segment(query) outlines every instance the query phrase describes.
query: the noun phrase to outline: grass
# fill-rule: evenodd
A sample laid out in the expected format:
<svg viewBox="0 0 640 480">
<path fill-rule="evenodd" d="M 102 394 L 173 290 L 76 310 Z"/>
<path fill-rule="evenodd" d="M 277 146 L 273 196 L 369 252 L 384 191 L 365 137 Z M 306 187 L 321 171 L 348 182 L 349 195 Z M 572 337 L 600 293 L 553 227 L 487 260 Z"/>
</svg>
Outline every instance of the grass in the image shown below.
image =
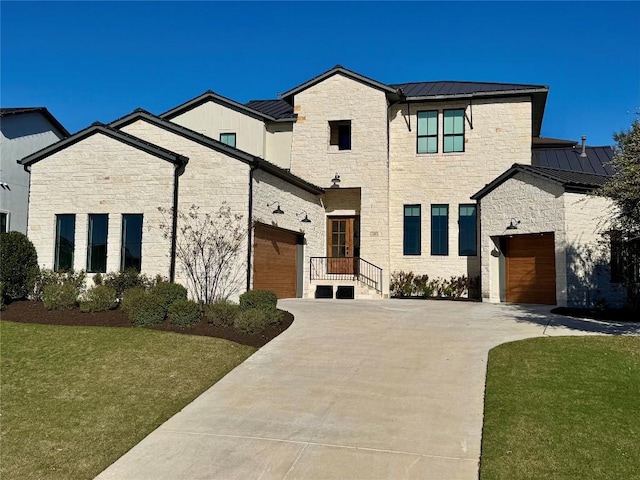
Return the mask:
<svg viewBox="0 0 640 480">
<path fill-rule="evenodd" d="M 640 337 L 614 337 L 592 336 L 584 337 L 539 338 L 502 345 L 490 351 L 489 358 L 485 402 L 485 415 L 482 444 L 481 480 L 546 479 L 560 480 L 565 479 L 640 479 Z"/>
<path fill-rule="evenodd" d="M 14 323 L 2 321 L 0 325 L 1 345 L 1 401 L 0 434 L 1 446 L 0 479 L 44 478 L 51 479 L 92 478 L 122 455 L 149 433 L 253 353 L 255 349 L 215 338 L 191 336 L 143 329 L 100 327 L 69 327 Z"/>
</svg>

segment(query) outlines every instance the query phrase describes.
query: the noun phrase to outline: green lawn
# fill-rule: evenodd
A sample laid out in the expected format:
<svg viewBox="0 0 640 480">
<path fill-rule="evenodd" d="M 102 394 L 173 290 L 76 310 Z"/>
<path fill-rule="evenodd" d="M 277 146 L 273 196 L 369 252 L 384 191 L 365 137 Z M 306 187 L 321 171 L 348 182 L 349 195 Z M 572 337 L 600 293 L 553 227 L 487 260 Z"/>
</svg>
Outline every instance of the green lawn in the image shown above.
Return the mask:
<svg viewBox="0 0 640 480">
<path fill-rule="evenodd" d="M 539 338 L 502 345 L 492 350 L 489 355 L 482 448 L 481 480 L 547 479 L 560 480 L 590 479 L 623 480 L 640 479 L 640 337 L 597 337 L 580 337 Z"/>
<path fill-rule="evenodd" d="M 253 353 L 256 349 L 218 339 L 131 328 L 73 327 L 22 324 L 2 321 L 0 325 L 1 397 L 0 437 L 1 444 L 0 479 L 72 479 L 92 478 L 118 458 L 150 432 Z"/>
</svg>

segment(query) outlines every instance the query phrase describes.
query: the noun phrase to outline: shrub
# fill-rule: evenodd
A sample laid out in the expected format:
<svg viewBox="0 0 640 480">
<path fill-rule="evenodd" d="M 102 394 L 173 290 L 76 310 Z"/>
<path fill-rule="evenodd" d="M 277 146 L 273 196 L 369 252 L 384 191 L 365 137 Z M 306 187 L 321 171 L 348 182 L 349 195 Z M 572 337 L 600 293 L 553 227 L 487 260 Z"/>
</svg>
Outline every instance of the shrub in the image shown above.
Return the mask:
<svg viewBox="0 0 640 480">
<path fill-rule="evenodd" d="M 155 325 L 163 322 L 167 312 L 164 299 L 156 295 L 150 294 L 144 294 L 136 299 L 136 303 L 131 305 L 127 308 L 128 316 L 133 325 L 140 326 L 144 326 Z"/>
<path fill-rule="evenodd" d="M 33 300 L 43 300 L 44 291 L 47 286 L 56 284 L 61 285 L 65 283 L 73 285 L 76 289 L 79 295 L 84 292 L 86 285 L 86 274 L 84 270 L 76 272 L 72 270 L 64 272 L 58 272 L 48 269 L 42 269 L 38 274 L 32 296 Z"/>
<path fill-rule="evenodd" d="M 4 297 L 4 283 L 2 282 L 0 282 L 0 310 L 3 310 L 5 306 Z"/>
<path fill-rule="evenodd" d="M 414 286 L 414 276 L 413 272 L 408 272 L 401 271 L 397 272 L 393 272 L 391 276 L 390 287 L 391 295 L 395 297 L 408 297 L 413 294 Z"/>
<path fill-rule="evenodd" d="M 120 272 L 111 272 L 105 275 L 96 274 L 93 279 L 95 284 L 102 284 L 114 289 L 118 298 L 122 298 L 124 292 L 132 288 L 138 288 L 147 289 L 154 283 L 146 275 L 140 274 L 136 269 L 128 269 Z"/>
<path fill-rule="evenodd" d="M 177 299 L 169 306 L 168 313 L 169 322 L 174 325 L 185 327 L 193 325 L 199 322 L 203 316 L 198 303 L 187 299 Z"/>
<path fill-rule="evenodd" d="M 71 283 L 66 282 L 61 284 L 55 283 L 50 284 L 45 287 L 42 297 L 44 306 L 47 310 L 69 310 L 73 309 L 77 306 L 78 294 L 77 288 Z"/>
<path fill-rule="evenodd" d="M 241 311 L 239 315 L 234 322 L 234 328 L 244 333 L 251 334 L 255 334 L 260 332 L 267 328 L 268 324 L 268 314 L 263 310 L 255 308 L 250 308 Z"/>
<path fill-rule="evenodd" d="M 187 300 L 187 291 L 185 287 L 176 283 L 161 282 L 158 283 L 150 289 L 150 293 L 163 299 L 164 304 L 166 309 L 177 300 L 182 299 Z"/>
<path fill-rule="evenodd" d="M 244 311 L 245 310 L 253 309 L 272 310 L 276 308 L 277 302 L 277 297 L 274 292 L 266 290 L 251 290 L 240 295 L 240 309 Z"/>
<path fill-rule="evenodd" d="M 130 310 L 132 306 L 136 305 L 140 297 L 143 297 L 148 294 L 144 288 L 136 287 L 127 289 L 122 295 L 121 304 L 121 309 L 126 313 Z"/>
<path fill-rule="evenodd" d="M 100 312 L 110 310 L 117 307 L 116 291 L 112 288 L 104 285 L 97 285 L 88 290 L 84 298 L 80 303 L 80 310 L 84 312 Z"/>
<path fill-rule="evenodd" d="M 216 326 L 225 327 L 229 327 L 233 326 L 240 313 L 240 305 L 224 300 L 220 300 L 206 307 L 205 313 L 208 323 Z"/>
<path fill-rule="evenodd" d="M 25 298 L 32 293 L 39 270 L 36 250 L 31 241 L 23 234 L 19 232 L 14 231 L 0 234 L 0 281 L 4 283 L 5 294 L 8 298 L 13 299 Z"/>
</svg>

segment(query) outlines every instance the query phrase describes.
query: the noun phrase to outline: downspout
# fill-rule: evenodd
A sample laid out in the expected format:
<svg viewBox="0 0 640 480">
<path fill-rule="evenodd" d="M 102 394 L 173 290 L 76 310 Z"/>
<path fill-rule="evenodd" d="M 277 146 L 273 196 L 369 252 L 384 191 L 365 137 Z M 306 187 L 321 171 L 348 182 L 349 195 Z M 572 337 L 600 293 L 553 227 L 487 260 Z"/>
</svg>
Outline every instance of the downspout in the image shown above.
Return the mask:
<svg viewBox="0 0 640 480">
<path fill-rule="evenodd" d="M 246 285 L 246 289 L 248 292 L 251 288 L 252 245 L 253 221 L 252 217 L 253 199 L 253 177 L 254 171 L 259 167 L 255 164 L 250 166 L 249 177 L 249 181 L 248 185 L 249 189 L 248 204 L 248 222 L 247 226 L 248 230 L 247 235 L 248 242 L 247 249 L 247 264 Z"/>
<path fill-rule="evenodd" d="M 172 219 L 171 249 L 170 258 L 170 263 L 169 282 L 173 284 L 175 280 L 176 262 L 177 239 L 178 217 L 179 180 L 179 177 L 184 173 L 187 161 L 182 161 L 184 162 L 178 165 L 174 170 L 174 189 L 173 196 Z"/>
</svg>

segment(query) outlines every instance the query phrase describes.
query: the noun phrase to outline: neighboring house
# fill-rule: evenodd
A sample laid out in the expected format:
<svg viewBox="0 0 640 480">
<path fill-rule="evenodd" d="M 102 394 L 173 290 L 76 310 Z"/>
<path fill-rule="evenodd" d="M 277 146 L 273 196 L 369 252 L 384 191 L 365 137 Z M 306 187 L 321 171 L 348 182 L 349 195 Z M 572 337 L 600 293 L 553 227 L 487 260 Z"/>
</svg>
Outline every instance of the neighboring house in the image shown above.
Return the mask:
<svg viewBox="0 0 640 480">
<path fill-rule="evenodd" d="M 213 212 L 225 201 L 248 221 L 248 237 L 236 269 L 244 275 L 234 294 L 248 288 L 271 288 L 282 298 L 295 296 L 388 297 L 390 273 L 401 270 L 443 278 L 462 275 L 480 278 L 483 299 L 491 301 L 535 302 L 568 305 L 592 303 L 601 298 L 622 301 L 622 290 L 611 279 L 606 250 L 596 260 L 595 247 L 600 241 L 605 200 L 584 196 L 609 176 L 610 147 L 585 148 L 585 158 L 575 142 L 539 137 L 549 88 L 537 85 L 445 81 L 385 84 L 338 66 L 270 100 L 253 100 L 244 105 L 209 91 L 158 116 L 139 110 L 107 125 L 97 125 L 23 160 L 31 168 L 33 188 L 29 234 L 47 265 L 61 269 L 57 247 L 64 236 L 73 237 L 74 269 L 90 267 L 88 247 L 93 242 L 88 230 L 99 214 L 105 228 L 101 240 L 107 247 L 102 268 L 111 271 L 125 266 L 123 250 L 125 215 L 136 214 L 143 232 L 137 236 L 141 271 L 183 279 L 171 253 L 171 243 L 160 234 L 157 207 L 176 207 L 183 212 L 193 203 Z M 57 182 L 76 194 L 74 200 L 52 198 L 49 186 Z M 74 228 L 65 230 L 61 220 L 75 214 Z M 525 252 L 529 261 L 517 263 L 516 252 Z M 177 160 L 175 168 L 151 157 Z M 531 297 L 517 292 L 545 290 Z M 545 194 L 554 200 L 547 206 Z"/>
<path fill-rule="evenodd" d="M 16 161 L 51 144 L 69 136 L 68 132 L 45 107 L 31 107 L 29 108 L 0 108 L 0 232 L 17 231 L 26 234 L 27 230 L 29 191 L 29 174 Z"/>
</svg>

